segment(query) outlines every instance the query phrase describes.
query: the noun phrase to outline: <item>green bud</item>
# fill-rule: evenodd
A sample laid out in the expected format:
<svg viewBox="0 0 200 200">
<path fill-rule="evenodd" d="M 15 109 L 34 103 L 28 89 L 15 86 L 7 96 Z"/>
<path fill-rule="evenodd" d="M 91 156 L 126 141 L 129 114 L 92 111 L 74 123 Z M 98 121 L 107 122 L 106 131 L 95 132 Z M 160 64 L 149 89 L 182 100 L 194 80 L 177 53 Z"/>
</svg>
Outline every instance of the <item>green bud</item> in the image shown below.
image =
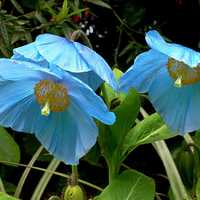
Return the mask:
<svg viewBox="0 0 200 200">
<path fill-rule="evenodd" d="M 85 200 L 85 196 L 83 191 L 79 185 L 69 185 L 66 189 L 64 195 L 64 200 Z"/>
</svg>

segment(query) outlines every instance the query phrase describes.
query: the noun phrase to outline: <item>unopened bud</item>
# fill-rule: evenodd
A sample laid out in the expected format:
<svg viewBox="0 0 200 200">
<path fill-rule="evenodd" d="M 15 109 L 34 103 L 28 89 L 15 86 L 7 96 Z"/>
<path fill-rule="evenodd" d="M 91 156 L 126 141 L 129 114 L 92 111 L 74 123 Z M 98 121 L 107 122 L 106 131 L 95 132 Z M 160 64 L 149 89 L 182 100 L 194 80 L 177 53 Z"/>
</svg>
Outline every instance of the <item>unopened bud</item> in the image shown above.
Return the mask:
<svg viewBox="0 0 200 200">
<path fill-rule="evenodd" d="M 83 191 L 79 185 L 69 185 L 66 189 L 64 195 L 64 200 L 85 200 L 85 196 Z"/>
</svg>

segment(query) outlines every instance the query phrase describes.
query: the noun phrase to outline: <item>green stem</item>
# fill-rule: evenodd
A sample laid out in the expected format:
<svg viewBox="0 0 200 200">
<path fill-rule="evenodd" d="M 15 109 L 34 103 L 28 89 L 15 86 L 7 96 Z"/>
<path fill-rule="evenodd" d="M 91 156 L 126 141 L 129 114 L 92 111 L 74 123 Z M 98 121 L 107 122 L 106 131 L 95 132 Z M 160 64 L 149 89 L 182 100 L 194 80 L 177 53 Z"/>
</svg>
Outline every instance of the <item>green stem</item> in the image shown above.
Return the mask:
<svg viewBox="0 0 200 200">
<path fill-rule="evenodd" d="M 183 183 L 180 176 L 170 152 L 166 144 L 162 139 L 161 141 L 157 141 L 152 144 L 160 157 L 162 161 L 169 179 L 174 198 L 177 199 L 189 199 Z"/>
<path fill-rule="evenodd" d="M 71 34 L 70 38 L 72 41 L 76 41 L 79 37 L 81 37 L 86 45 L 90 48 L 93 49 L 92 45 L 89 39 L 85 33 L 81 30 L 77 30 L 75 31 Z"/>
<path fill-rule="evenodd" d="M 188 133 L 184 135 L 184 139 L 187 144 L 190 145 L 190 149 L 193 154 L 194 152 L 194 150 L 195 143 L 189 133 Z M 192 146 L 193 144 L 194 146 Z"/>
<path fill-rule="evenodd" d="M 174 198 L 178 200 L 179 199 L 188 200 L 190 199 L 187 194 L 187 192 L 181 178 L 174 161 L 170 152 L 164 140 L 159 140 L 161 141 L 157 141 L 152 144 L 155 149 L 160 157 L 162 161 L 166 171 L 173 194 Z M 144 118 L 145 118 L 150 115 L 141 107 L 140 110 L 140 112 Z"/>
<path fill-rule="evenodd" d="M 46 187 L 50 180 L 53 174 L 48 172 L 49 171 L 45 171 L 45 172 L 37 185 L 35 189 L 31 198 L 31 200 L 40 200 Z M 50 163 L 47 169 L 47 170 L 54 171 L 56 170 L 60 163 L 61 162 L 55 159 L 53 159 Z"/>
<path fill-rule="evenodd" d="M 0 179 L 0 192 L 6 193 L 6 190 L 5 190 L 3 182 L 1 178 Z"/>
<path fill-rule="evenodd" d="M 19 166 L 21 167 L 25 167 L 40 171 L 47 172 L 51 174 L 52 174 L 62 177 L 69 179 L 70 177 L 71 176 L 62 173 L 50 170 L 49 170 L 42 168 L 33 166 L 31 167 L 24 164 L 14 163 L 16 162 L 2 161 L 0 159 L 0 163 L 13 166 L 15 167 Z M 101 192 L 102 190 L 103 192 L 103 188 L 100 187 L 86 181 L 81 179 L 78 179 L 78 182 L 88 186 L 97 190 Z"/>
<path fill-rule="evenodd" d="M 21 177 L 16 188 L 14 196 L 18 198 L 19 198 L 23 187 L 27 177 L 28 177 L 29 172 L 30 174 L 31 167 L 32 167 L 39 156 L 43 149 L 43 148 L 41 145 L 33 156 L 29 163 L 28 164 Z"/>
<path fill-rule="evenodd" d="M 72 165 L 72 169 L 71 180 L 71 185 L 77 185 L 78 183 L 78 169 L 77 165 Z"/>
<path fill-rule="evenodd" d="M 117 167 L 112 165 L 110 166 L 109 167 L 109 184 L 110 184 L 112 180 L 116 177 L 119 172 L 119 167 Z"/>
</svg>

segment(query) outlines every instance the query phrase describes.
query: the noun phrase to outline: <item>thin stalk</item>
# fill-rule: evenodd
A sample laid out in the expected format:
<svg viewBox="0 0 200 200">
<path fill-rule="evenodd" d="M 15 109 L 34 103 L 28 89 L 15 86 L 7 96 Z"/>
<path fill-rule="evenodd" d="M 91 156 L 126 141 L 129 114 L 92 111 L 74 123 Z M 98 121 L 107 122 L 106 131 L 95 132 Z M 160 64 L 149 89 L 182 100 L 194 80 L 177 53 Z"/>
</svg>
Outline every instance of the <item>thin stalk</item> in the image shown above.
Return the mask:
<svg viewBox="0 0 200 200">
<path fill-rule="evenodd" d="M 164 140 L 159 140 L 161 141 L 157 141 L 152 144 L 155 149 L 160 157 L 162 161 L 166 171 L 173 194 L 174 198 L 178 200 L 179 199 L 185 200 L 189 200 L 190 198 L 188 197 L 187 192 L 181 178 L 174 161 L 170 152 Z M 140 110 L 140 112 L 144 118 L 145 118 L 150 115 L 141 107 Z"/>
<path fill-rule="evenodd" d="M 184 138 L 185 142 L 191 147 L 189 147 L 192 153 L 194 153 L 194 149 L 195 143 L 189 133 L 188 133 L 184 135 Z"/>
<path fill-rule="evenodd" d="M 71 180 L 71 185 L 77 185 L 78 183 L 78 169 L 77 165 L 72 165 L 72 169 Z"/>
<path fill-rule="evenodd" d="M 153 146 L 157 152 L 161 159 L 165 168 L 170 183 L 174 198 L 178 200 L 179 199 L 188 200 L 189 198 L 185 189 L 184 185 L 182 181 L 179 173 L 173 159 L 169 150 L 166 144 L 162 139 L 161 141 L 157 141 L 153 143 Z"/>
<path fill-rule="evenodd" d="M 6 193 L 6 192 L 2 179 L 0 177 L 0 192 Z"/>
<path fill-rule="evenodd" d="M 52 173 L 45 172 L 37 185 L 35 189 L 31 198 L 31 200 L 40 200 L 50 180 L 53 175 Z M 60 161 L 59 161 L 54 158 L 50 163 L 47 169 L 47 170 L 54 171 L 56 170 L 60 163 Z"/>
<path fill-rule="evenodd" d="M 29 174 L 31 170 L 31 166 L 32 167 L 39 156 L 43 149 L 43 148 L 44 147 L 40 146 L 33 156 L 32 158 L 28 164 L 21 177 L 16 188 L 14 196 L 18 198 L 19 198 L 23 187 L 27 177 L 28 177 Z"/>
<path fill-rule="evenodd" d="M 62 177 L 69 179 L 70 177 L 70 176 L 59 172 L 53 171 L 38 167 L 33 166 L 31 167 L 24 164 L 14 163 L 16 162 L 2 161 L 0 159 L 0 163 L 8 165 L 15 167 L 21 166 L 19 167 L 25 167 L 40 171 L 47 172 L 51 174 L 52 174 Z M 101 192 L 102 190 L 103 192 L 103 188 L 100 187 L 86 181 L 81 179 L 78 179 L 78 182 L 82 184 L 86 185 Z"/>
</svg>

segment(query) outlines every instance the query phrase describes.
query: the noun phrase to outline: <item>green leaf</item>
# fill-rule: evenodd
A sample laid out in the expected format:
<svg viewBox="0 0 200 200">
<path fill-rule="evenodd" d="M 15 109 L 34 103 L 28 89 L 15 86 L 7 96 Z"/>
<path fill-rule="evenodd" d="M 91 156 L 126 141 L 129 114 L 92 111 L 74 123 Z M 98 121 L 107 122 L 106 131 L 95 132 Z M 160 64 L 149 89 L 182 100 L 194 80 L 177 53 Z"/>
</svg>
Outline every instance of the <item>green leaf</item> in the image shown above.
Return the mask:
<svg viewBox="0 0 200 200">
<path fill-rule="evenodd" d="M 128 153 L 132 151 L 133 149 L 142 144 L 146 144 L 151 143 L 156 141 L 170 138 L 175 136 L 177 136 L 170 131 L 170 130 L 164 123 L 160 116 L 156 113 L 147 117 L 133 128 L 132 128 L 126 136 L 123 147 L 124 153 L 124 154 L 128 152 Z"/>
<path fill-rule="evenodd" d="M 134 123 L 139 111 L 140 103 L 138 94 L 133 90 L 130 90 L 128 94 L 118 107 L 116 107 L 113 111 L 116 115 L 116 121 L 113 125 L 108 127 L 104 125 L 100 125 L 100 134 L 101 132 L 99 139 L 101 147 L 103 151 L 104 155 L 108 160 L 112 159 L 113 155 L 113 153 L 122 142 L 125 136 L 131 128 Z"/>
<path fill-rule="evenodd" d="M 0 20 L 0 34 L 4 42 L 6 47 L 8 48 L 10 44 L 10 42 L 7 28 L 4 22 L 5 21 Z"/>
<path fill-rule="evenodd" d="M 153 200 L 155 195 L 155 186 L 154 181 L 150 178 L 134 170 L 129 170 L 125 171 L 114 179 L 95 200 Z"/>
<path fill-rule="evenodd" d="M 6 194 L 2 192 L 0 192 L 0 200 L 20 200 L 18 199 L 13 197 Z"/>
<path fill-rule="evenodd" d="M 122 103 L 117 107 L 113 110 L 116 116 L 116 121 L 110 128 L 112 136 L 112 143 L 116 143 L 116 145 L 120 144 L 124 138 L 135 122 L 136 119 L 139 112 L 140 105 L 140 101 L 139 96 L 134 89 L 130 89 L 126 97 Z"/>
<path fill-rule="evenodd" d="M 69 9 L 68 4 L 68 0 L 64 0 L 63 3 L 62 7 L 60 11 L 55 17 L 56 22 L 60 22 L 61 21 L 66 17 L 67 17 Z"/>
<path fill-rule="evenodd" d="M 17 162 L 18 163 L 20 159 L 20 151 L 18 146 L 14 140 L 10 135 L 4 128 L 0 127 L 0 160 L 5 161 L 13 162 Z"/>
<path fill-rule="evenodd" d="M 101 151 L 103 155 L 106 160 L 109 167 L 109 172 L 110 180 L 118 173 L 121 163 L 123 160 L 122 154 L 123 150 L 122 145 L 123 145 L 125 136 L 134 124 L 139 111 L 140 105 L 139 95 L 137 94 L 135 90 L 131 89 L 128 93 L 127 95 L 120 105 L 116 107 L 113 111 L 116 115 L 116 121 L 113 125 L 108 127 L 102 124 L 99 128 L 100 131 L 99 142 L 101 149 Z"/>
<path fill-rule="evenodd" d="M 86 0 L 89 2 L 94 4 L 108 9 L 112 9 L 110 5 L 101 0 Z"/>
</svg>

